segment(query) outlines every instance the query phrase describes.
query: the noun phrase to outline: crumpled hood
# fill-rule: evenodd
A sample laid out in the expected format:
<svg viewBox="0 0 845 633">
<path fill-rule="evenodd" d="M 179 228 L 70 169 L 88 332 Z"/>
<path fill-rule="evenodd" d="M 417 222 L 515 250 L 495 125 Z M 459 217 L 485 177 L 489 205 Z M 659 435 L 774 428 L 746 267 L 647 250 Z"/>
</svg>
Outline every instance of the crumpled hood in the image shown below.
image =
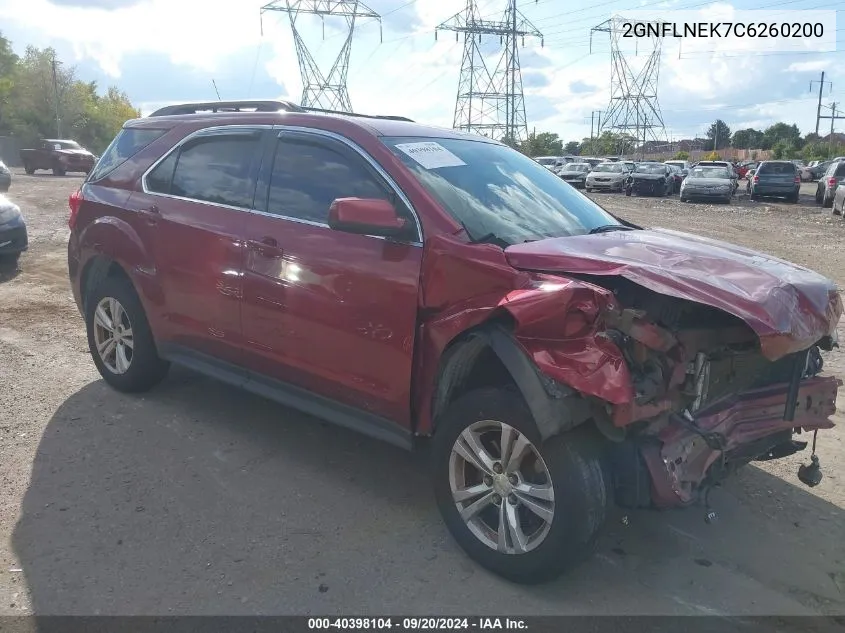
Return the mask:
<svg viewBox="0 0 845 633">
<path fill-rule="evenodd" d="M 622 277 L 656 292 L 712 306 L 740 318 L 754 330 L 760 339 L 763 355 L 772 360 L 806 348 L 834 332 L 843 309 L 840 297 L 833 282 L 809 269 L 742 247 L 694 235 L 662 229 L 647 229 L 548 239 L 510 246 L 505 251 L 508 262 L 517 269 L 549 272 Z"/>
</svg>

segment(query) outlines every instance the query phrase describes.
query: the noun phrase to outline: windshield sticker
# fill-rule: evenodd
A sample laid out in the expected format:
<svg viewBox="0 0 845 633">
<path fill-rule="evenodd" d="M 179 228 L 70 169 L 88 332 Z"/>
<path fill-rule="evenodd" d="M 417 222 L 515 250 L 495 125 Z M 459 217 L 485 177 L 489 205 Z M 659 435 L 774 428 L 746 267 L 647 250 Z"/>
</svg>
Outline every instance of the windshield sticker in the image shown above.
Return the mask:
<svg viewBox="0 0 845 633">
<path fill-rule="evenodd" d="M 423 167 L 427 169 L 434 169 L 446 167 L 461 166 L 466 166 L 465 162 L 441 145 L 435 142 L 418 142 L 412 143 L 397 144 L 395 147 L 412 158 Z"/>
</svg>

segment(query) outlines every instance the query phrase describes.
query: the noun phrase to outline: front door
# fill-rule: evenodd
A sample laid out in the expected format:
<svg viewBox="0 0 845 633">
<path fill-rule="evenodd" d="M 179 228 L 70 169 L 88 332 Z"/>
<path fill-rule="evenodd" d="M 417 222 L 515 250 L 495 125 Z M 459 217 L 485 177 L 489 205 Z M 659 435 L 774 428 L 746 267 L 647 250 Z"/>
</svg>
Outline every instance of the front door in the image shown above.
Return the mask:
<svg viewBox="0 0 845 633">
<path fill-rule="evenodd" d="M 410 425 L 410 388 L 422 250 L 414 217 L 384 176 L 356 149 L 346 143 L 315 132 L 283 132 L 265 158 L 256 207 L 265 212 L 251 214 L 246 225 L 247 258 L 244 282 L 243 327 L 248 368 L 348 405 L 404 424 Z M 343 197 L 390 199 L 415 227 L 411 239 L 401 242 L 331 230 L 326 223 L 332 200 Z"/>
<path fill-rule="evenodd" d="M 242 363 L 241 334 L 241 313 L 242 277 L 246 254 L 243 237 L 248 211 L 252 206 L 257 172 L 260 162 L 262 130 L 239 127 L 206 130 L 190 138 L 175 149 L 147 174 L 143 193 L 132 194 L 131 205 L 148 223 L 154 251 L 155 272 L 162 294 L 158 318 L 162 331 L 158 336 L 166 343 L 173 343 L 230 363 Z"/>
</svg>

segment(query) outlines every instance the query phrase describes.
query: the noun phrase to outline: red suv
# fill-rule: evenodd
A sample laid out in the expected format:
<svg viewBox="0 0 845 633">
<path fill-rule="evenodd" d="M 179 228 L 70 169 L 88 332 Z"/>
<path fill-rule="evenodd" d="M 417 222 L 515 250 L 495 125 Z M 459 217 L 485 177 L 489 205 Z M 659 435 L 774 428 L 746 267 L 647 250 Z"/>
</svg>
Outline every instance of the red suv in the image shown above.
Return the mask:
<svg viewBox="0 0 845 633">
<path fill-rule="evenodd" d="M 314 112 L 286 102 L 226 102 L 167 107 L 144 119 L 128 121 L 70 203 L 69 270 L 73 291 L 86 323 L 91 355 L 104 380 L 120 391 L 135 392 L 153 388 L 173 362 L 408 449 L 430 444 L 436 502 L 452 535 L 478 563 L 516 582 L 538 582 L 554 577 L 590 550 L 611 501 L 625 506 L 667 508 L 691 504 L 734 469 L 752 460 L 782 457 L 806 447 L 795 435 L 831 427 L 839 380 L 823 376 L 820 349 L 831 349 L 842 305 L 834 283 L 804 268 L 736 246 L 668 230 L 645 229 L 615 217 L 529 158 L 491 139 L 416 124 L 408 119 Z M 812 486 L 821 478 L 816 456 L 801 477 Z"/>
</svg>

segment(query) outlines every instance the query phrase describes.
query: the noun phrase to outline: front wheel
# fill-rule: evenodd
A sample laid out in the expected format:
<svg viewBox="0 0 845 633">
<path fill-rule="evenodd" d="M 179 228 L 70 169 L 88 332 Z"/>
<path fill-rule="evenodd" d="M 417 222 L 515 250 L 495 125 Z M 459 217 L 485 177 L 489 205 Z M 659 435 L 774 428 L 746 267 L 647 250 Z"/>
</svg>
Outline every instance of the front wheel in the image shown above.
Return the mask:
<svg viewBox="0 0 845 633">
<path fill-rule="evenodd" d="M 449 406 L 439 421 L 433 444 L 434 489 L 438 506 L 449 531 L 470 557 L 489 570 L 514 582 L 533 584 L 551 580 L 585 558 L 591 551 L 597 534 L 605 521 L 608 493 L 596 439 L 583 428 L 542 441 L 527 405 L 518 395 L 508 390 L 485 388 L 470 392 Z"/>
</svg>

